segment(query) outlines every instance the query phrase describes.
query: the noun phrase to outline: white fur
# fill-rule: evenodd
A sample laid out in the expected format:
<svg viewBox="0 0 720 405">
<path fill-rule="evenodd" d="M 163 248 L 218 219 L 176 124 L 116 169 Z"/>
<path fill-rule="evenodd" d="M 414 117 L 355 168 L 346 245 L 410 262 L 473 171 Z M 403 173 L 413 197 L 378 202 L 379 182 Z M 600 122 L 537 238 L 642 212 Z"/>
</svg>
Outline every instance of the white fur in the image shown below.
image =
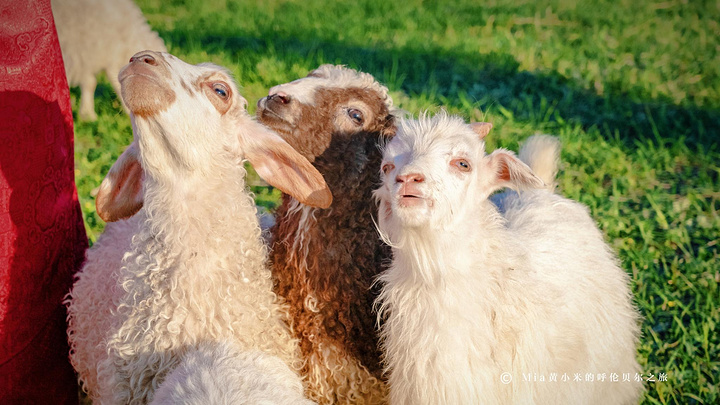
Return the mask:
<svg viewBox="0 0 720 405">
<path fill-rule="evenodd" d="M 350 88 L 354 87 L 371 89 L 377 92 L 384 101 L 389 110 L 392 108 L 392 98 L 389 96 L 387 88 L 379 83 L 372 75 L 337 65 L 324 64 L 315 69 L 309 76 L 287 83 L 275 86 L 269 90 L 269 94 L 275 94 L 279 92 L 291 94 L 296 101 L 302 104 L 311 105 L 315 105 L 315 95 L 318 88 Z"/>
<path fill-rule="evenodd" d="M 248 351 L 240 349 L 231 341 L 203 343 L 183 357 L 182 361 L 166 378 L 158 388 L 150 405 L 310 405 L 314 403 L 302 397 L 303 385 L 300 377 L 278 358 L 259 351 Z"/>
<path fill-rule="evenodd" d="M 90 398 L 101 404 L 140 404 L 149 402 L 166 375 L 181 364 L 193 364 L 193 360 L 184 356 L 203 356 L 203 349 L 197 352 L 199 344 L 210 341 L 231 341 L 237 351 L 261 351 L 296 370 L 301 367 L 298 347 L 287 326 L 287 309 L 272 291 L 273 280 L 266 264 L 267 251 L 262 241 L 254 201 L 245 186 L 245 170 L 240 161 L 246 146 L 239 141 L 251 135 L 243 132 L 255 124 L 244 109 L 245 103 L 233 81 L 222 68 L 207 64 L 191 66 L 168 54 L 162 54 L 162 63 L 168 64 L 172 76 L 167 78 L 176 94 L 174 102 L 162 111 L 150 117 L 131 117 L 144 175 L 144 207 L 132 218 L 108 224 L 104 233 L 88 252 L 87 260 L 69 297 L 69 338 L 71 346 L 71 359 Z M 207 75 L 227 82 L 234 97 L 234 108 L 221 116 L 202 92 L 187 93 L 180 82 L 194 83 Z M 278 396 L 293 390 L 300 394 L 303 387 L 293 383 L 277 387 Z M 247 375 L 243 388 L 251 381 L 271 378 L 263 375 Z M 230 351 L 220 351 L 215 360 L 225 362 Z M 263 385 L 260 390 L 265 394 L 269 386 Z M 223 369 L 212 371 L 223 376 Z"/>
<path fill-rule="evenodd" d="M 383 164 L 394 164 L 376 194 L 380 203 L 379 230 L 393 247 L 393 266 L 379 277 L 383 285 L 379 303 L 386 368 L 389 374 L 391 404 L 636 404 L 643 387 L 639 382 L 610 382 L 611 373 L 635 375 L 640 369 L 634 355 L 638 332 L 638 315 L 633 306 L 627 277 L 584 206 L 546 190 L 531 169 L 507 151 L 500 150 L 486 156 L 483 143 L 461 119 L 444 114 L 401 122 L 396 137 L 386 147 Z M 522 154 L 545 175 L 556 172 L 557 141 L 533 140 Z M 395 181 L 396 176 L 416 172 L 424 174 L 424 181 L 415 184 L 425 200 L 409 207 L 398 196 L 403 184 Z M 500 200 L 502 212 L 487 198 L 493 191 L 509 186 L 528 191 L 509 191 Z M 472 170 L 464 173 L 451 163 L 458 158 L 466 159 Z M 504 164 L 511 175 L 509 182 L 499 178 Z M 581 373 L 582 382 L 573 382 L 575 373 Z M 586 382 L 586 373 L 593 373 L 594 382 Z M 594 379 L 605 373 L 605 383 Z M 564 373 L 569 374 L 570 382 L 561 380 Z M 506 385 L 501 379 L 513 379 Z M 554 374 L 557 382 L 548 381 Z"/>
<path fill-rule="evenodd" d="M 548 135 L 536 135 L 527 139 L 523 145 L 519 153 L 519 158 L 532 168 L 533 172 L 547 185 L 554 189 L 555 185 L 555 180 L 557 173 L 559 161 L 560 145 L 556 138 Z"/>
<path fill-rule="evenodd" d="M 80 119 L 92 121 L 97 119 L 94 107 L 94 92 L 97 84 L 96 77 L 99 73 L 104 72 L 119 97 L 120 85 L 117 77 L 120 70 L 136 52 L 146 49 L 158 51 L 167 51 L 164 43 L 157 33 L 153 32 L 138 7 L 132 0 L 52 0 L 52 8 L 68 81 L 70 86 L 80 86 L 81 92 L 78 112 Z"/>
</svg>

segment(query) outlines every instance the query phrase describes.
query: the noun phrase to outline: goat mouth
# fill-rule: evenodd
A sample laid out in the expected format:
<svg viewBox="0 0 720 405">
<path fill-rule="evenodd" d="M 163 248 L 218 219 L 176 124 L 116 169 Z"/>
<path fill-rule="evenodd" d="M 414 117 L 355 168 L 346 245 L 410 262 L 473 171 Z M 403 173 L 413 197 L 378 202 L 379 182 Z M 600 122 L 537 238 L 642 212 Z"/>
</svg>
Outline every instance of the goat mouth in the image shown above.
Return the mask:
<svg viewBox="0 0 720 405">
<path fill-rule="evenodd" d="M 157 82 L 158 80 L 156 73 L 153 69 L 147 66 L 134 63 L 136 64 L 131 63 L 123 68 L 120 72 L 118 76 L 119 82 L 123 82 L 127 79 L 135 77 L 136 79 L 141 77 L 154 82 Z"/>
<path fill-rule="evenodd" d="M 284 139 L 286 134 L 288 135 L 292 133 L 294 129 L 293 125 L 290 122 L 277 112 L 263 106 L 258 103 L 258 108 L 256 112 L 256 116 L 258 121 L 275 131 Z"/>
<path fill-rule="evenodd" d="M 420 195 L 414 194 L 399 194 L 398 197 L 398 205 L 401 207 L 415 207 L 423 204 L 427 200 Z"/>
<path fill-rule="evenodd" d="M 257 105 L 257 114 L 258 118 L 265 119 L 277 120 L 285 122 L 287 121 L 280 112 L 274 110 L 278 105 L 277 103 L 269 102 L 267 96 L 258 100 Z"/>
<path fill-rule="evenodd" d="M 285 121 L 281 115 L 274 111 L 269 108 L 263 108 L 258 110 L 261 116 L 262 117 L 271 118 L 276 120 Z"/>
<path fill-rule="evenodd" d="M 157 78 L 151 75 L 149 75 L 141 73 L 137 73 L 131 72 L 131 73 L 123 75 L 119 77 L 119 81 L 121 84 L 125 84 L 125 82 L 129 79 L 140 79 L 149 81 L 153 83 L 158 83 L 158 82 Z"/>
</svg>

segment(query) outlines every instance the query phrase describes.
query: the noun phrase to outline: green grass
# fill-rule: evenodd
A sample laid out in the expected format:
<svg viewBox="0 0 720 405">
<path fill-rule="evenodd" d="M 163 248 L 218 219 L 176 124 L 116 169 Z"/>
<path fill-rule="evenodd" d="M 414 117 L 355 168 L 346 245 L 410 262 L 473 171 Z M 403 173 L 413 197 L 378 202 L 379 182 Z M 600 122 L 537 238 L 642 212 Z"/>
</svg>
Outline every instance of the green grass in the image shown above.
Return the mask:
<svg viewBox="0 0 720 405">
<path fill-rule="evenodd" d="M 720 404 L 720 313 L 718 247 L 720 227 L 720 3 L 708 1 L 488 1 L 479 6 L 472 0 L 445 2 L 358 0 L 351 2 L 327 1 L 139 0 L 151 25 L 163 36 L 171 52 L 192 63 L 211 61 L 228 67 L 234 73 L 251 105 L 274 85 L 296 79 L 322 63 L 341 63 L 371 73 L 388 86 L 397 105 L 412 113 L 444 107 L 469 119 L 491 121 L 495 126 L 489 137 L 489 148 L 501 146 L 515 149 L 524 138 L 538 132 L 557 134 L 563 142 L 563 169 L 559 176 L 560 192 L 587 205 L 632 278 L 636 303 L 644 318 L 638 356 L 645 374 L 667 373 L 667 382 L 648 382 L 644 404 Z M 132 136 L 129 121 L 106 80 L 97 90 L 98 122 L 76 124 L 76 177 L 89 237 L 94 242 L 104 226 L 94 211 L 93 191 Z M 254 186 L 259 201 L 270 208 L 277 202 L 277 193 Z M 78 91 L 73 91 L 73 103 L 76 108 Z"/>
</svg>

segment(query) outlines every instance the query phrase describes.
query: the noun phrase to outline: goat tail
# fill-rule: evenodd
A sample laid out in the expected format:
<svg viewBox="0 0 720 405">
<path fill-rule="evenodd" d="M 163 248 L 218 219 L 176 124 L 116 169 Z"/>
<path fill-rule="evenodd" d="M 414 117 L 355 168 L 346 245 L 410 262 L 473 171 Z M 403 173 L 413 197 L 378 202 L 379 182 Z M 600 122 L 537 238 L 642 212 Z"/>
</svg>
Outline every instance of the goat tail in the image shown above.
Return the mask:
<svg viewBox="0 0 720 405">
<path fill-rule="evenodd" d="M 558 170 L 561 146 L 558 137 L 547 135 L 534 135 L 527 139 L 523 144 L 519 152 L 519 158 L 530 167 L 533 171 L 550 189 L 554 189 L 556 177 Z"/>
</svg>

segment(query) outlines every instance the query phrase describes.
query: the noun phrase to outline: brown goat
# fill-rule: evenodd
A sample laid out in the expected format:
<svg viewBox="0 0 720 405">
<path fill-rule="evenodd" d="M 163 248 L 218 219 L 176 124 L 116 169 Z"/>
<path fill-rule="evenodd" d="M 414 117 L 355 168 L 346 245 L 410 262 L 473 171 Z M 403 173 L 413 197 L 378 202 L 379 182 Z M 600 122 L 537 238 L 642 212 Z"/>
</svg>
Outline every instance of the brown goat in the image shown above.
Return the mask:
<svg viewBox="0 0 720 405">
<path fill-rule="evenodd" d="M 370 75 L 339 66 L 323 65 L 304 78 L 272 88 L 267 96 L 258 102 L 257 117 L 261 122 L 277 131 L 283 138 L 310 161 L 324 177 L 334 196 L 330 209 L 321 210 L 302 205 L 286 193 L 276 215 L 277 223 L 272 230 L 273 242 L 271 258 L 277 293 L 286 299 L 291 308 L 292 328 L 299 339 L 306 362 L 304 371 L 309 383 L 309 397 L 322 404 L 345 403 L 369 404 L 386 402 L 387 389 L 381 378 L 382 369 L 373 303 L 379 291 L 372 285 L 390 257 L 390 249 L 379 240 L 373 221 L 375 206 L 371 192 L 378 187 L 381 156 L 378 146 L 395 133 L 394 118 L 391 112 L 392 102 L 385 88 Z"/>
</svg>

